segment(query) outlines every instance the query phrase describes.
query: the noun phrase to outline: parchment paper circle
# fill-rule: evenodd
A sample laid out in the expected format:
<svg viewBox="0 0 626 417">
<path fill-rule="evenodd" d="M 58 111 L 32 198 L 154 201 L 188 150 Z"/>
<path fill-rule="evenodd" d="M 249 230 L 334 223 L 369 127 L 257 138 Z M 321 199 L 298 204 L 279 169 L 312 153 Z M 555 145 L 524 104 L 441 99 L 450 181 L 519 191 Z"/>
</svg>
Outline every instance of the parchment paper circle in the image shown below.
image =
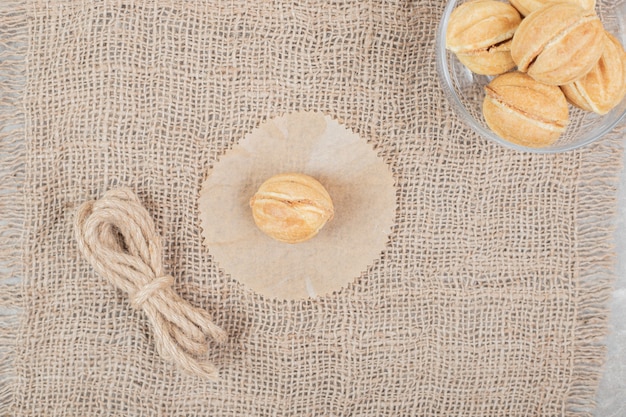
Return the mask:
<svg viewBox="0 0 626 417">
<path fill-rule="evenodd" d="M 395 217 L 396 197 L 393 177 L 387 166 L 366 141 L 328 116 L 310 112 L 298 112 L 269 120 L 251 132 L 221 158 L 215 165 L 202 186 L 199 199 L 199 210 L 204 242 L 215 260 L 225 272 L 253 290 L 269 298 L 288 299 L 301 299 L 325 295 L 340 289 L 359 276 L 380 255 L 386 244 Z M 302 243 L 292 244 L 279 242 L 267 236 L 255 226 L 248 202 L 263 181 L 276 174 L 284 172 L 300 172 L 314 177 L 324 185 L 332 198 L 335 208 L 335 216 L 313 239 Z"/>
</svg>

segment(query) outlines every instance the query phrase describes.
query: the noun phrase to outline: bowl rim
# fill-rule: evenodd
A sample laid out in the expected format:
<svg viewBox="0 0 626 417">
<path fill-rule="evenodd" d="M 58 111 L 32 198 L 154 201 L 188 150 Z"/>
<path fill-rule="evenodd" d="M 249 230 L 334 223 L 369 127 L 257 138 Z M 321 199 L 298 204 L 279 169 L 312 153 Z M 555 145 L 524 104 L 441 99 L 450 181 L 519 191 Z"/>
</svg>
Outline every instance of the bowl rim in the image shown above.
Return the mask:
<svg viewBox="0 0 626 417">
<path fill-rule="evenodd" d="M 446 30 L 452 11 L 461 0 L 448 0 L 437 28 L 435 43 L 435 60 L 440 85 L 448 101 L 463 123 L 480 135 L 503 146 L 517 151 L 541 154 L 552 154 L 570 151 L 586 146 L 600 139 L 613 130 L 626 116 L 626 107 L 615 119 L 596 128 L 584 136 L 582 140 L 566 144 L 542 148 L 527 147 L 510 142 L 502 138 L 489 129 L 485 127 L 469 113 L 454 90 L 452 78 L 447 64 L 449 59 L 457 59 L 452 52 L 448 51 L 445 47 Z M 621 102 L 626 102 L 626 96 Z"/>
</svg>

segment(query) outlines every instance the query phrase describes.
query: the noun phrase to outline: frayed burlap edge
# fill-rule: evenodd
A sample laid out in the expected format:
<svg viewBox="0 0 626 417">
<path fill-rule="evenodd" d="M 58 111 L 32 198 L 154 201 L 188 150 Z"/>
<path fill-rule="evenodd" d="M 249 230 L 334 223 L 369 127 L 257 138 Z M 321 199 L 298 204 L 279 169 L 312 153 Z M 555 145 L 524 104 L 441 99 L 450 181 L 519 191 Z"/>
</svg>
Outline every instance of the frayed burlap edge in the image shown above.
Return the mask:
<svg viewBox="0 0 626 417">
<path fill-rule="evenodd" d="M 576 334 L 569 394 L 565 404 L 564 416 L 593 416 L 596 404 L 596 396 L 606 357 L 605 337 L 608 331 L 609 303 L 615 278 L 616 254 L 615 250 L 614 235 L 616 227 L 617 201 L 615 197 L 607 198 L 607 196 L 616 196 L 619 176 L 607 176 L 607 173 L 619 173 L 622 168 L 622 143 L 626 130 L 626 123 L 622 124 L 593 148 L 593 153 L 587 147 L 578 151 L 580 158 L 580 167 L 576 193 L 578 201 L 578 209 L 575 214 L 576 240 L 578 246 L 574 248 L 575 266 L 578 278 L 576 282 L 575 303 L 578 307 L 575 324 L 572 332 Z"/>
<path fill-rule="evenodd" d="M 28 23 L 26 15 L 26 5 L 24 1 L 3 0 L 0 4 L 0 213 L 0 410 L 1 417 L 10 415 L 13 400 L 13 389 L 17 377 L 14 365 L 16 342 L 19 333 L 22 265 L 24 219 L 23 186 L 25 175 L 25 143 L 24 139 L 25 127 L 22 100 L 26 77 L 25 61 L 28 47 Z"/>
</svg>

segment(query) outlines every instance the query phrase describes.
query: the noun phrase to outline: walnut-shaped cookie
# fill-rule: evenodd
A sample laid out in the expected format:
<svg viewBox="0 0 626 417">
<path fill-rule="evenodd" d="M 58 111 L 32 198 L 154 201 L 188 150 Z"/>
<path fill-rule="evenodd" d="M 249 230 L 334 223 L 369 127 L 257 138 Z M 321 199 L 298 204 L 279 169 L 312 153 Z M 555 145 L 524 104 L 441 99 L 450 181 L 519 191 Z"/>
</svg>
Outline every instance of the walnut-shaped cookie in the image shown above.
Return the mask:
<svg viewBox="0 0 626 417">
<path fill-rule="evenodd" d="M 446 48 L 455 54 L 462 63 L 472 71 L 478 74 L 489 75 L 495 75 L 503 73 L 515 67 L 510 50 L 512 37 L 521 21 L 521 17 L 515 8 L 508 3 L 492 0 L 477 0 L 460 5 L 451 13 L 446 35 Z"/>
<path fill-rule="evenodd" d="M 562 85 L 570 83 L 583 76 L 591 70 L 601 56 L 604 46 L 603 40 L 604 34 L 604 29 L 600 20 L 593 10 L 585 10 L 576 4 L 564 3 L 555 3 L 539 9 L 531 13 L 522 21 L 512 40 L 511 51 L 512 57 L 520 71 L 528 73 L 532 78 L 543 83 L 553 85 Z"/>
<path fill-rule="evenodd" d="M 588 74 L 570 84 L 565 85 L 561 87 L 567 99 L 577 107 L 603 115 L 609 112 L 623 100 L 626 93 L 626 53 L 619 40 L 609 33 L 605 32 L 604 45 L 604 51 L 598 62 Z"/>
<path fill-rule="evenodd" d="M 568 121 L 568 105 L 564 95 L 559 87 L 544 84 L 536 81 L 527 74 L 515 71 L 503 74 L 493 79 L 485 88 L 486 95 L 483 104 L 483 114 L 488 126 L 497 134 L 504 139 L 519 145 L 538 148 L 547 146 L 555 142 L 566 128 Z"/>
<path fill-rule="evenodd" d="M 265 181 L 251 199 L 250 204 L 254 220 L 259 229 L 269 236 L 277 240 L 288 243 L 299 243 L 308 240 L 316 235 L 319 231 L 334 215 L 334 207 L 330 196 L 322 184 L 312 177 L 298 173 L 285 173 L 276 175 Z"/>
<path fill-rule="evenodd" d="M 522 16 L 526 16 L 534 11 L 550 4 L 559 3 L 572 3 L 577 4 L 584 9 L 590 10 L 594 10 L 595 6 L 595 0 L 509 0 L 511 4 L 519 11 Z"/>
</svg>

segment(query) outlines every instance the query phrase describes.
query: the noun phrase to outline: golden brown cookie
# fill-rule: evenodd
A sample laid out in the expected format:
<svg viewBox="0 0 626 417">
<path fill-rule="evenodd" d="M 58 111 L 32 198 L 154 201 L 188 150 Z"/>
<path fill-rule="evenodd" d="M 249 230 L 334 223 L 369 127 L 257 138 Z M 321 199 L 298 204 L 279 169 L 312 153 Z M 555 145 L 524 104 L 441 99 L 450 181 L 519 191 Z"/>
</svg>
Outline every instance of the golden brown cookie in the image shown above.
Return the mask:
<svg viewBox="0 0 626 417">
<path fill-rule="evenodd" d="M 604 33 L 602 24 L 594 11 L 586 10 L 575 4 L 565 3 L 556 3 L 537 10 L 529 14 L 521 23 L 513 38 L 511 49 L 512 58 L 516 63 L 520 71 L 526 72 L 536 80 L 546 84 L 555 85 L 562 85 L 570 83 L 583 76 L 590 71 L 597 62 L 604 48 L 602 40 Z"/>
<path fill-rule="evenodd" d="M 511 40 L 505 42 L 486 49 L 455 54 L 459 60 L 474 73 L 485 75 L 497 75 L 506 72 L 516 66 L 512 59 L 510 50 L 511 46 Z"/>
<path fill-rule="evenodd" d="M 451 13 L 446 35 L 446 48 L 456 54 L 460 61 L 476 74 L 495 75 L 508 71 L 516 65 L 510 54 L 510 41 L 521 21 L 521 17 L 515 8 L 506 3 L 493 0 L 477 0 L 460 5 Z"/>
<path fill-rule="evenodd" d="M 499 76 L 492 80 L 485 88 L 486 94 L 483 104 L 483 114 L 488 125 L 494 132 L 504 139 L 519 145 L 537 148 L 547 146 L 555 142 L 565 129 L 568 122 L 568 105 L 563 93 L 559 87 L 547 85 L 536 81 L 526 74 L 519 72 L 510 72 Z"/>
<path fill-rule="evenodd" d="M 298 173 L 286 173 L 273 176 L 263 183 L 250 201 L 253 217 L 256 224 L 265 234 L 277 240 L 288 243 L 297 243 L 305 241 L 315 236 L 324 225 L 333 217 L 334 209 L 331 197 L 321 183 L 310 176 Z"/>
<path fill-rule="evenodd" d="M 626 93 L 626 53 L 620 42 L 610 33 L 605 32 L 604 45 L 604 51 L 598 62 L 588 74 L 572 83 L 561 87 L 567 99 L 577 107 L 600 114 L 606 114 L 622 101 Z"/>
<path fill-rule="evenodd" d="M 589 10 L 594 10 L 595 6 L 595 0 L 509 0 L 511 4 L 519 11 L 522 16 L 526 16 L 532 12 L 540 8 L 550 4 L 559 3 L 572 3 L 577 4 L 584 9 Z"/>
</svg>

